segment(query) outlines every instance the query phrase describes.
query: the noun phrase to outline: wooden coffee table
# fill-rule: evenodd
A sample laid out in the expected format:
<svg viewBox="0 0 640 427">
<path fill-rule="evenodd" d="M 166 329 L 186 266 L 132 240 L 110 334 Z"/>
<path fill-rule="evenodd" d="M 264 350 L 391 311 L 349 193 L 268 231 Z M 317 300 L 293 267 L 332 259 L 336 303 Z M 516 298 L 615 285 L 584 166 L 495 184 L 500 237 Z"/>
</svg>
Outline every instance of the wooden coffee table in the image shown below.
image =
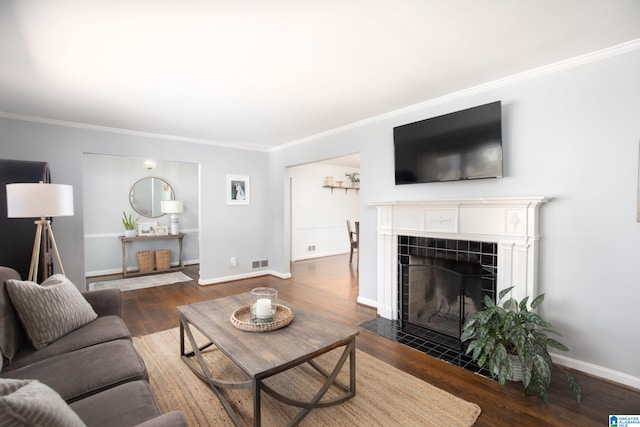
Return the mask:
<svg viewBox="0 0 640 427">
<path fill-rule="evenodd" d="M 293 310 L 294 320 L 287 326 L 277 330 L 265 332 L 249 332 L 238 329 L 231 323 L 230 318 L 236 309 L 250 303 L 250 294 L 246 293 L 177 307 L 180 314 L 180 350 L 182 358 L 197 376 L 207 384 L 216 394 L 236 426 L 244 425 L 222 392 L 223 388 L 251 388 L 253 396 L 253 426 L 261 426 L 261 391 L 286 404 L 301 408 L 300 412 L 289 422 L 290 426 L 297 425 L 312 409 L 340 404 L 356 395 L 356 379 L 355 338 L 359 333 L 357 329 L 337 324 L 318 315 L 278 300 L 279 304 L 285 305 Z M 301 401 L 289 398 L 265 384 L 263 380 L 307 362 L 327 379 L 310 401 Z M 200 352 L 214 345 L 246 374 L 249 379 L 245 381 L 228 381 L 213 376 Z M 313 359 L 340 347 L 344 348 L 335 366 L 328 372 L 316 364 Z M 349 385 L 342 384 L 335 379 L 347 360 L 349 360 Z M 332 399 L 321 400 L 332 384 L 338 386 L 344 393 Z M 198 347 L 191 328 L 197 329 L 209 342 Z M 192 351 L 185 351 L 185 336 L 189 341 Z"/>
</svg>

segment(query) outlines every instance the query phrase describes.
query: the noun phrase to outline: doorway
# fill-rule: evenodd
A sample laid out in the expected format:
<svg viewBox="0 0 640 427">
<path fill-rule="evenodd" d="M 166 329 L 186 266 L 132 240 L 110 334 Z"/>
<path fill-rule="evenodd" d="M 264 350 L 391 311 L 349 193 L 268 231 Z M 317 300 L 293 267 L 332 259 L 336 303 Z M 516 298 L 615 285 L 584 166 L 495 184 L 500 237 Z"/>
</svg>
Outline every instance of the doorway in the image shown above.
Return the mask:
<svg viewBox="0 0 640 427">
<path fill-rule="evenodd" d="M 286 173 L 289 184 L 289 227 L 290 261 L 294 262 L 302 260 L 349 253 L 349 244 L 346 223 L 347 218 L 352 222 L 359 220 L 360 204 L 360 189 L 349 181 L 347 174 L 360 173 L 360 157 L 358 153 L 347 156 L 300 165 L 288 167 Z M 328 186 L 329 177 L 333 184 Z"/>
</svg>

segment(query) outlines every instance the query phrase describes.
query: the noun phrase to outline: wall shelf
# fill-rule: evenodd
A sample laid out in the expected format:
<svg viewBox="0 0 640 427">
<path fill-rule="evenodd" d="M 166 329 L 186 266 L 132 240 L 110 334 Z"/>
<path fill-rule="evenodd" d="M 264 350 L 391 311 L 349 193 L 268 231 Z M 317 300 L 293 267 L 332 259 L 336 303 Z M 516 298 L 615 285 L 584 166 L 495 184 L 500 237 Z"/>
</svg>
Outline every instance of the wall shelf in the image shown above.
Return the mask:
<svg viewBox="0 0 640 427">
<path fill-rule="evenodd" d="M 359 187 L 353 187 L 337 186 L 333 186 L 323 185 L 323 188 L 330 188 L 332 193 L 334 189 L 344 189 L 346 195 L 348 192 L 348 190 L 355 190 L 357 194 L 359 191 Z"/>
</svg>

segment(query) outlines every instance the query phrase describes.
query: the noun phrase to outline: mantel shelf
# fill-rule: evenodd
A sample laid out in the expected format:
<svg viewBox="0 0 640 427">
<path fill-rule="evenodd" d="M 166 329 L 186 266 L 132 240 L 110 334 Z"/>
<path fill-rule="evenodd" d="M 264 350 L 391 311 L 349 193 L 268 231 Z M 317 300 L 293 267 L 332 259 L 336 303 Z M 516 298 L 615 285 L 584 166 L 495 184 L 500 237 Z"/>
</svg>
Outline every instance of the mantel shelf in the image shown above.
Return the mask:
<svg viewBox="0 0 640 427">
<path fill-rule="evenodd" d="M 344 189 L 346 195 L 348 192 L 348 190 L 356 190 L 356 193 L 360 192 L 359 191 L 359 187 L 351 187 L 339 186 L 335 186 L 323 185 L 323 188 L 330 188 L 332 193 L 334 189 Z"/>
</svg>

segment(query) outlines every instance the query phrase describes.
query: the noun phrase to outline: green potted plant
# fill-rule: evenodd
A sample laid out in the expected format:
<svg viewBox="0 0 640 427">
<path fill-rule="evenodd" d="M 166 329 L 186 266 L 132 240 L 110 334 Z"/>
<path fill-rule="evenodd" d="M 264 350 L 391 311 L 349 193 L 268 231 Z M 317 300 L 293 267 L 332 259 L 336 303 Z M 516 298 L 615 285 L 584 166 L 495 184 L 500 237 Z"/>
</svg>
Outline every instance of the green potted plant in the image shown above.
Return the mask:
<svg viewBox="0 0 640 427">
<path fill-rule="evenodd" d="M 484 299 L 484 308 L 470 316 L 463 326 L 461 342 L 469 342 L 466 352 L 481 367 L 487 366 L 493 377 L 497 377 L 499 384 L 504 386 L 506 380 L 522 381 L 525 395 L 537 394 L 544 403 L 548 402 L 547 389 L 551 380 L 553 363 L 547 347 L 551 347 L 563 351 L 570 351 L 567 347 L 549 335 L 559 335 L 547 321 L 533 311 L 544 299 L 544 293 L 535 298 L 528 307 L 528 295 L 518 303 L 513 297 L 500 304 L 513 287 L 500 291 L 497 304 L 487 295 Z M 568 372 L 563 370 L 568 387 L 575 399 L 579 402 L 581 397 L 581 388 L 575 377 Z M 515 376 L 519 368 L 521 364 L 521 379 Z"/>
<path fill-rule="evenodd" d="M 360 176 L 359 172 L 354 172 L 352 173 L 345 173 L 345 175 L 349 180 L 351 183 L 352 187 L 358 187 L 359 185 L 360 180 Z"/>
<path fill-rule="evenodd" d="M 127 215 L 123 210 L 123 216 L 122 221 L 125 231 L 124 233 L 125 237 L 135 237 L 136 235 L 136 225 L 139 218 L 133 219 L 132 214 Z"/>
</svg>

